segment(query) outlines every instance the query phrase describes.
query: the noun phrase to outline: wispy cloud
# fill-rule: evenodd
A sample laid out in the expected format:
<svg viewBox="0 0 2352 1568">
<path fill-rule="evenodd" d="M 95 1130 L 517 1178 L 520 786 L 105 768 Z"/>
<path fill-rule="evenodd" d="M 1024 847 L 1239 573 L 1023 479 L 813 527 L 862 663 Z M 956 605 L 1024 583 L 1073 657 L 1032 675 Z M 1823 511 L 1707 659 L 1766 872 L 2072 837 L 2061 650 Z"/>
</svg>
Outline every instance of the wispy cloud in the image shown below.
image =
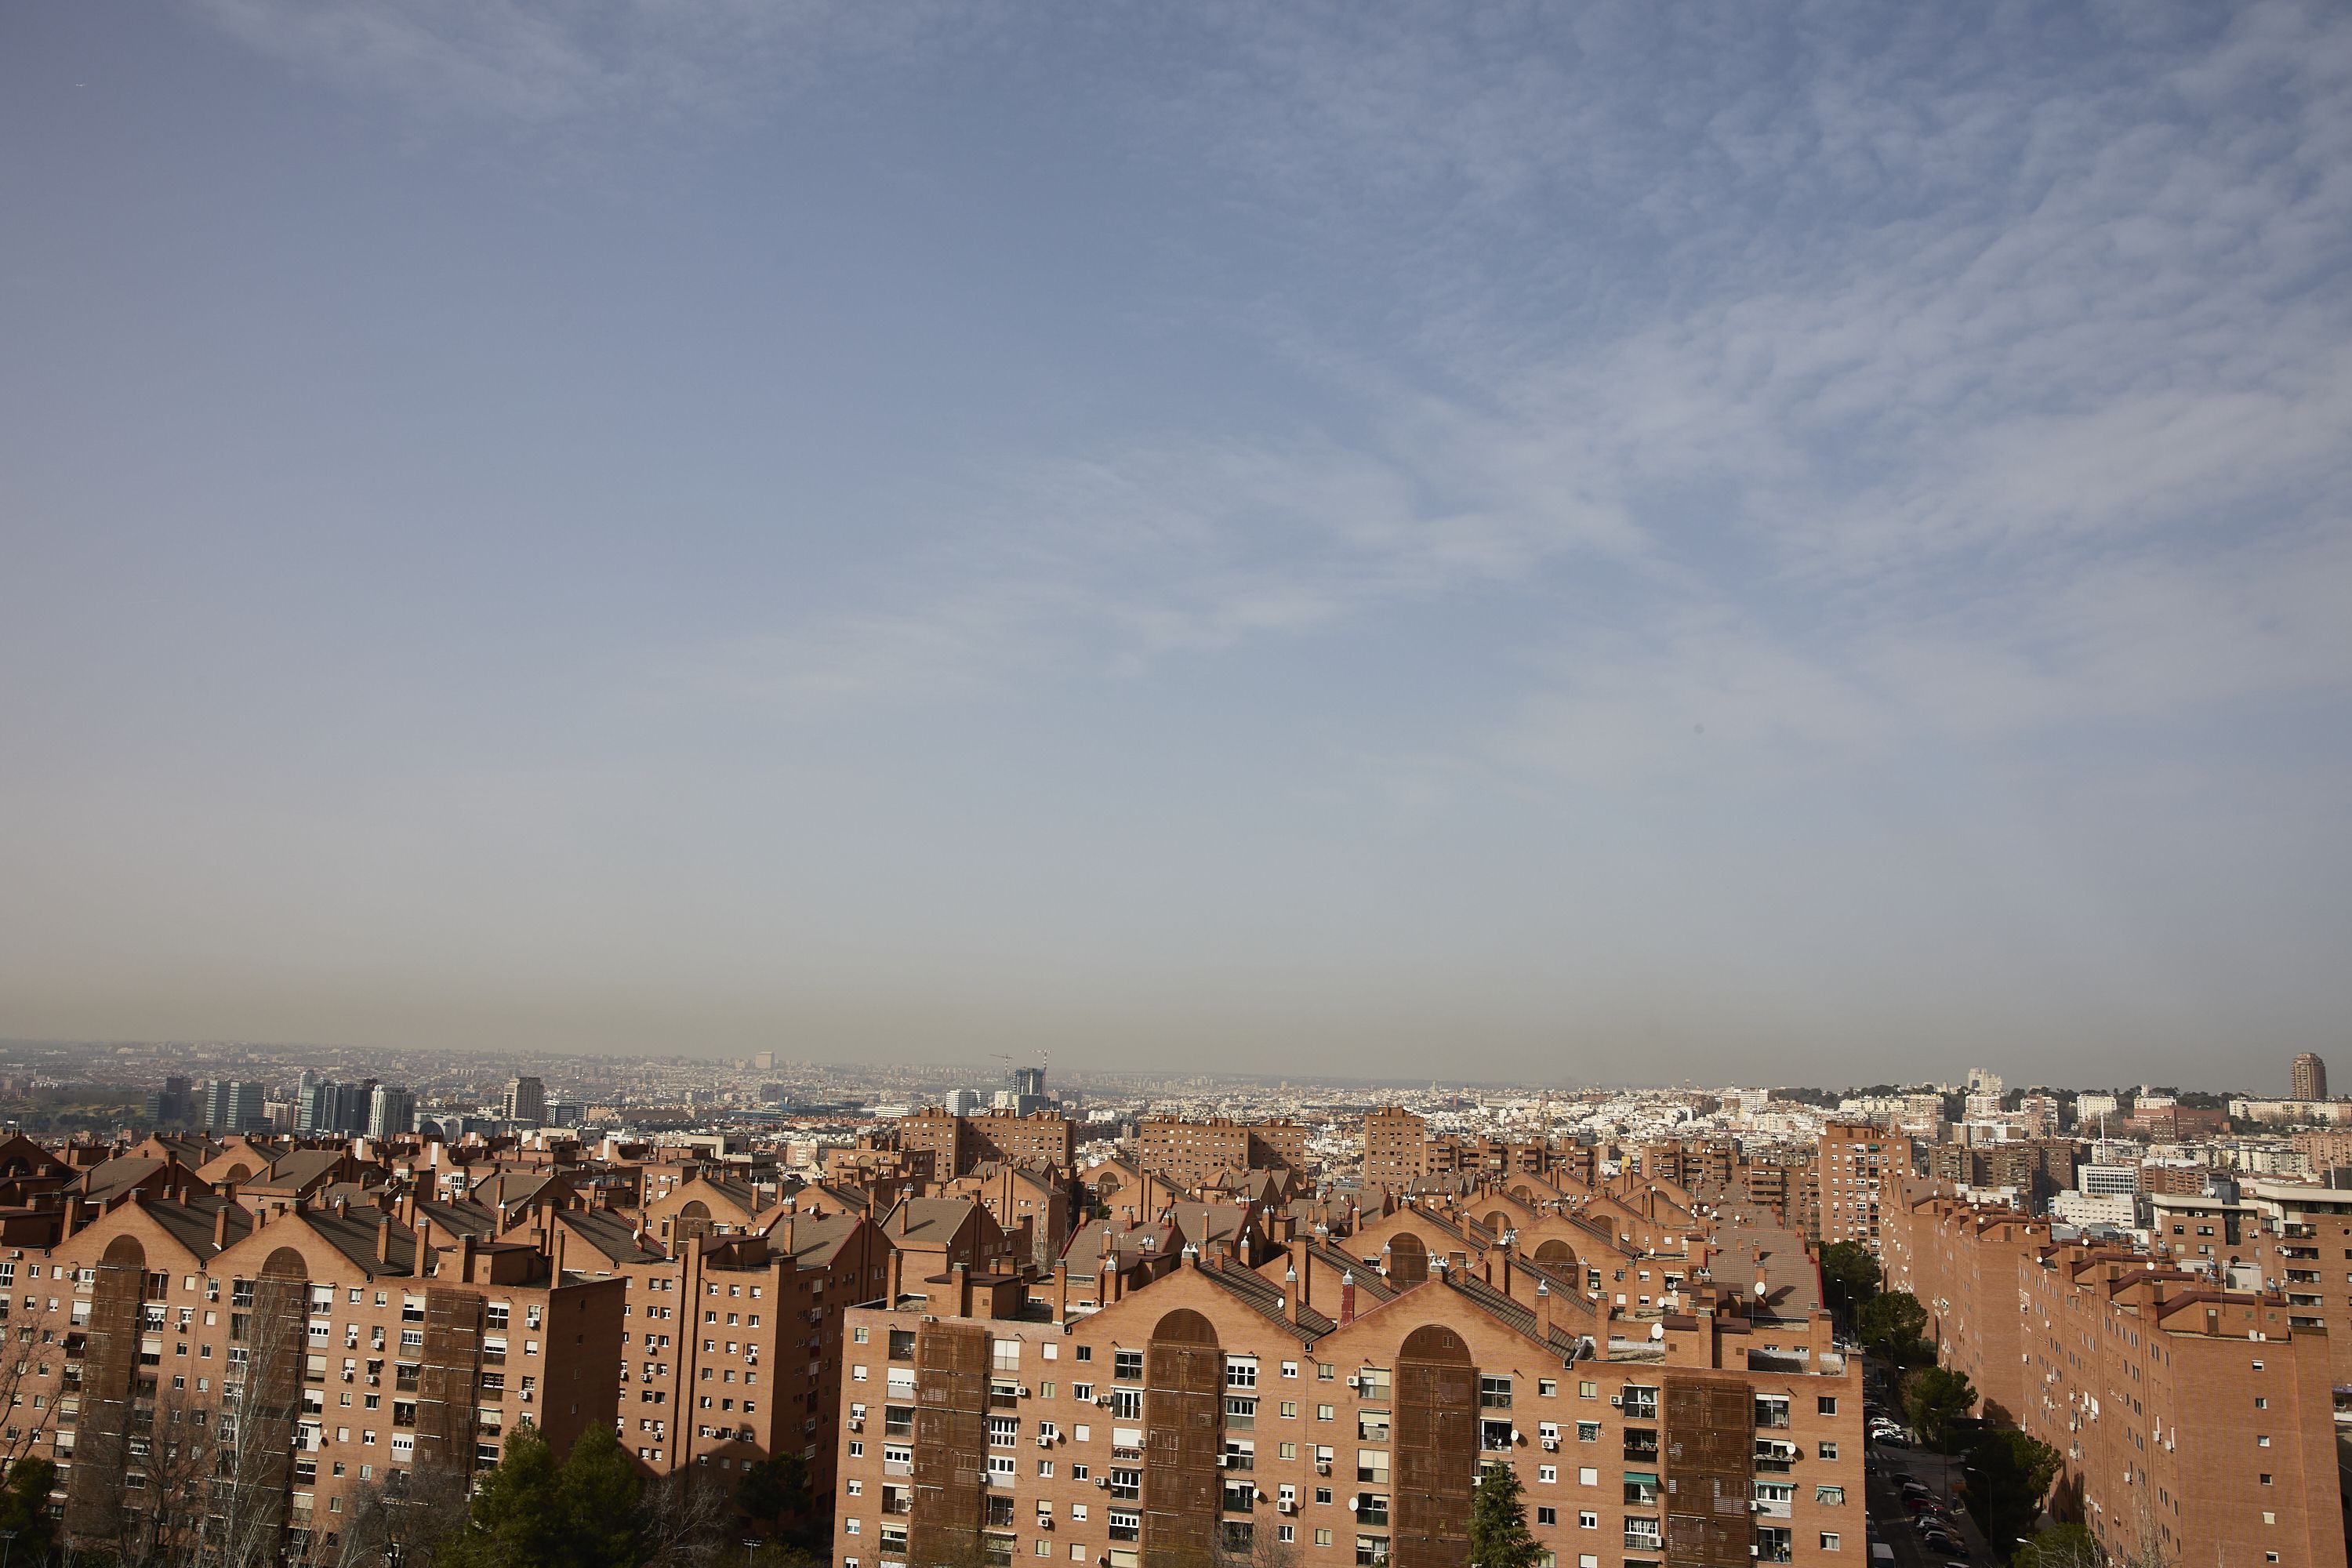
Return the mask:
<svg viewBox="0 0 2352 1568">
<path fill-rule="evenodd" d="M 252 47 L 337 87 L 384 97 L 431 119 L 492 120 L 540 126 L 607 114 L 704 119 L 744 116 L 816 73 L 960 30 L 986 12 L 927 3 L 869 7 L 827 0 L 623 0 L 617 4 L 518 0 L 185 0 L 197 14 Z"/>
<path fill-rule="evenodd" d="M 2352 441 L 2352 18 L 2322 5 L 1955 12 L 1801 3 L 1762 12 L 1235 6 L 1146 22 L 1164 48 L 1111 94 L 1139 157 L 1206 158 L 1238 219 L 1293 247 L 1297 269 L 1255 301 L 1294 372 L 1323 385 L 1325 405 L 1287 428 L 1174 427 L 1002 464 L 950 495 L 909 497 L 940 541 L 836 615 L 723 635 L 679 659 L 677 679 L 696 692 L 803 706 L 957 695 L 1374 625 L 1391 610 L 1536 595 L 1559 605 L 1551 631 L 1519 648 L 1520 719 L 1495 745 L 1504 757 L 1634 769 L 1704 721 L 1716 747 L 1863 755 L 1928 720 L 1985 736 L 2105 717 L 2150 721 L 2268 695 L 2352 694 L 2352 650 L 2337 632 Z M 942 20 L 895 7 L 404 3 L 362 8 L 196 0 L 224 27 L 307 68 L 423 107 L 541 121 L 614 109 L 744 103 L 843 57 L 937 48 Z M 1035 20 L 980 12 L 951 26 L 1019 35 Z"/>
</svg>

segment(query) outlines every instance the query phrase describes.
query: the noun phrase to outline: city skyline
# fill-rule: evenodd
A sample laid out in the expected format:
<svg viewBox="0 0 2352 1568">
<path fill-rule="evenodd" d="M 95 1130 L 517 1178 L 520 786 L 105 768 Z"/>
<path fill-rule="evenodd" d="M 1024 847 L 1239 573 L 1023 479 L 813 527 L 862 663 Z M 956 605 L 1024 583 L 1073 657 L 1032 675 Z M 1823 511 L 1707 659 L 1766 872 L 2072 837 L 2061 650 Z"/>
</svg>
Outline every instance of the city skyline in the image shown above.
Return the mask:
<svg viewBox="0 0 2352 1568">
<path fill-rule="evenodd" d="M 0 376 L 0 1033 L 76 1038 L 315 1038 L 367 1048 L 782 1049 L 829 1058 L 1046 1049 L 1103 1067 L 1284 1068 L 1411 1080 L 1433 1058 L 1479 1079 L 1882 1081 L 1980 1059 L 2076 1081 L 2210 1082 L 2213 1062 L 2338 1051 L 2352 1006 L 2352 647 L 2345 473 L 2352 458 L 2352 16 L 2322 5 L 1963 10 L 1794 4 L 1704 16 L 1654 7 L 1054 11 L 189 0 L 165 8 L 22 5 L 0 25 L 0 195 L 15 220 L 0 307 L 16 327 Z"/>
</svg>

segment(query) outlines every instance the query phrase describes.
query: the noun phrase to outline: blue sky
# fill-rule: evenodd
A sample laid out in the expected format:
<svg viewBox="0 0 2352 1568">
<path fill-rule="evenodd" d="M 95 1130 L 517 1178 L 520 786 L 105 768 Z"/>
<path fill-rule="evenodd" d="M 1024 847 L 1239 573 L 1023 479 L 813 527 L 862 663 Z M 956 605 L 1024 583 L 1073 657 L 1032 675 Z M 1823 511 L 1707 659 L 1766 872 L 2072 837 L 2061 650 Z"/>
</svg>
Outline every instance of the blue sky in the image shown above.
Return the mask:
<svg viewBox="0 0 2352 1568">
<path fill-rule="evenodd" d="M 1045 1046 L 1063 1062 L 1535 1079 L 1864 1081 L 1990 1064 L 2016 1077 L 2280 1086 L 2294 1051 L 2336 1048 L 2352 1012 L 2352 14 L 2332 6 L 1055 6 L 197 0 L 152 10 L 34 0 L 0 17 L 0 1035 L 232 1037 L 965 1059 Z"/>
</svg>

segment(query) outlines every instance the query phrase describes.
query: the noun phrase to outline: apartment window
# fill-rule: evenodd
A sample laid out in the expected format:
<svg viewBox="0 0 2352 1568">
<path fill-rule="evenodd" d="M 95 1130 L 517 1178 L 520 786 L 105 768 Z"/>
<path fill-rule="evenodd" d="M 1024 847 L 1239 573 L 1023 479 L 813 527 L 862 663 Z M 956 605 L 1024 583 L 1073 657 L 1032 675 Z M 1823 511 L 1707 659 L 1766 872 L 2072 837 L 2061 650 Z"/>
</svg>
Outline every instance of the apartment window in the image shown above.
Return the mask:
<svg viewBox="0 0 2352 1568">
<path fill-rule="evenodd" d="M 1557 1482 L 1557 1467 L 1549 1465 L 1542 1465 L 1538 1468 L 1538 1479 L 1539 1483 L 1552 1484 Z"/>
<path fill-rule="evenodd" d="M 1577 1425 L 1577 1440 L 1580 1443 L 1598 1443 L 1601 1439 L 1601 1423 L 1594 1421 L 1579 1421 Z"/>
<path fill-rule="evenodd" d="M 1820 1548 L 1822 1552 L 1838 1552 L 1841 1548 L 1841 1539 L 1839 1534 L 1834 1532 L 1822 1532 L 1819 1537 Z"/>
<path fill-rule="evenodd" d="M 1558 1512 L 1555 1507 L 1539 1506 L 1537 1510 L 1537 1524 L 1546 1526 L 1557 1525 L 1558 1521 Z"/>
<path fill-rule="evenodd" d="M 1140 1380 L 1143 1375 L 1143 1352 L 1139 1351 L 1114 1350 L 1114 1378 L 1121 1380 Z"/>
<path fill-rule="evenodd" d="M 1826 1416 L 1832 1416 L 1837 1414 L 1838 1402 L 1836 1396 L 1818 1396 L 1816 1402 L 1818 1414 Z"/>
<path fill-rule="evenodd" d="M 1580 1529 L 1588 1530 L 1599 1530 L 1599 1514 L 1591 1510 L 1580 1510 L 1578 1516 L 1578 1524 Z"/>
<path fill-rule="evenodd" d="M 1822 1441 L 1817 1445 L 1818 1457 L 1824 1460 L 1836 1460 L 1839 1456 L 1839 1445 L 1833 1441 Z"/>
<path fill-rule="evenodd" d="M 1558 1381 L 1551 1379 L 1539 1379 L 1538 1385 L 1538 1396 L 1548 1398 L 1556 1396 L 1558 1392 Z"/>
</svg>

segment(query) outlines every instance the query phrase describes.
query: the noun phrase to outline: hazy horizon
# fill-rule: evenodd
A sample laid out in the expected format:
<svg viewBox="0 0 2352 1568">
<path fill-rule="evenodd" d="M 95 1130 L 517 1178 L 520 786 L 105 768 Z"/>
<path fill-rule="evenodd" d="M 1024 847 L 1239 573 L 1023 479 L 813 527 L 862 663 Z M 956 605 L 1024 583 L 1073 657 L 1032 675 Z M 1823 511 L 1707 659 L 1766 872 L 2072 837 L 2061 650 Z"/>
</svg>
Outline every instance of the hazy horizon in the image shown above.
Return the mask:
<svg viewBox="0 0 2352 1568">
<path fill-rule="evenodd" d="M 1043 1048 L 1093 1068 L 1445 1079 L 1861 1083 L 1957 1074 L 2282 1090 L 2295 1051 L 2335 1052 L 2352 1015 L 2352 12 L 2319 4 L 1941 10 L 1881 5 L 1068 8 L 189 0 L 147 10 L 35 2 L 0 15 L 0 1034 L 74 1038 L 322 1038 L 362 1047 L 921 1057 Z"/>
</svg>

